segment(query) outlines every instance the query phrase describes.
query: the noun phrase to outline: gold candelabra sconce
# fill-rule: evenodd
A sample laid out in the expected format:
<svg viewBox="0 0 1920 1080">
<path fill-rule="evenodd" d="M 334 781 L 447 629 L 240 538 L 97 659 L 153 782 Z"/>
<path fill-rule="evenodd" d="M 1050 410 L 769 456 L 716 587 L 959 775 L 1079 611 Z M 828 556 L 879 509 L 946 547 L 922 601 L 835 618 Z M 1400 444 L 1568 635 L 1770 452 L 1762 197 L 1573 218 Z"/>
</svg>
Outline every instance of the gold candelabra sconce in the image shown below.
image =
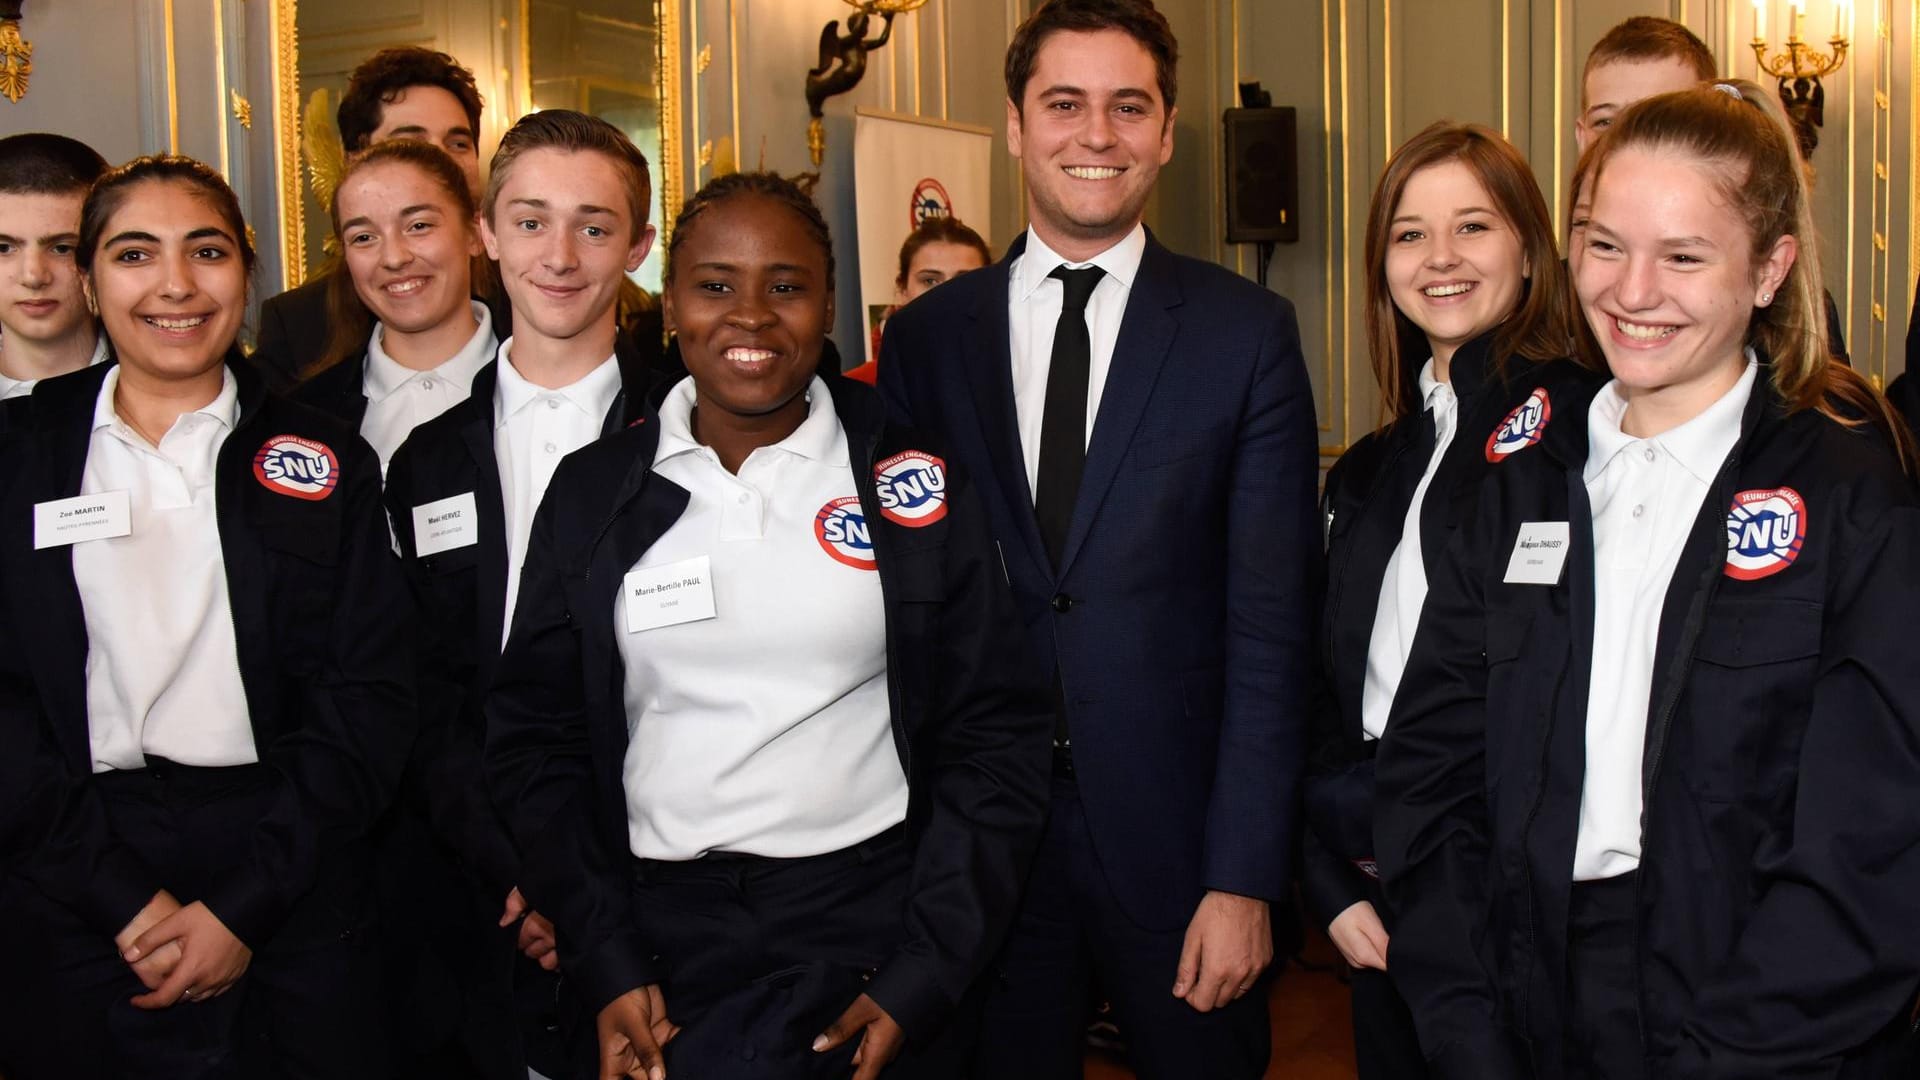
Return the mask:
<svg viewBox="0 0 1920 1080">
<path fill-rule="evenodd" d="M 808 72 L 805 84 L 805 95 L 810 115 L 808 141 L 811 161 L 817 170 L 823 164 L 825 149 L 824 105 L 828 98 L 847 92 L 859 83 L 865 74 L 868 54 L 885 46 L 890 39 L 894 19 L 923 7 L 928 0 L 845 0 L 855 10 L 846 20 L 844 33 L 838 20 L 828 23 L 821 32 L 817 66 Z M 868 37 L 869 26 L 876 18 L 881 22 L 881 31 L 877 37 Z M 817 181 L 817 172 L 809 176 Z"/>
<path fill-rule="evenodd" d="M 1770 53 L 1765 31 L 1768 0 L 1754 0 L 1755 34 L 1752 44 L 1759 70 L 1776 78 L 1779 96 L 1794 127 L 1803 156 L 1810 161 L 1824 122 L 1824 89 L 1821 79 L 1838 71 L 1845 63 L 1849 46 L 1846 35 L 1852 0 L 1834 0 L 1834 31 L 1828 43 L 1831 51 L 1823 53 L 1801 37 L 1801 27 L 1806 15 L 1806 0 L 1791 0 L 1788 34 L 1783 50 Z"/>
<path fill-rule="evenodd" d="M 32 72 L 33 45 L 23 39 L 20 28 L 24 0 L 0 0 L 0 95 L 15 103 L 19 102 L 27 93 Z"/>
</svg>

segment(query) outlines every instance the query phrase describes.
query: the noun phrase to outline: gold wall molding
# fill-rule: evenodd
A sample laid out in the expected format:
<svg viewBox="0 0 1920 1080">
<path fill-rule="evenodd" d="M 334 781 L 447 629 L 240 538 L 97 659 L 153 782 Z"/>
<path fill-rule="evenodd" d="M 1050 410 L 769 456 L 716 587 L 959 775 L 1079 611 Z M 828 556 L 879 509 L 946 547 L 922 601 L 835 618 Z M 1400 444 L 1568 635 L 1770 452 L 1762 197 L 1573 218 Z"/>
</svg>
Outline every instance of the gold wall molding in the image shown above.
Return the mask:
<svg viewBox="0 0 1920 1080">
<path fill-rule="evenodd" d="M 16 104 L 27 94 L 33 69 L 32 65 L 33 45 L 22 37 L 19 19 L 0 20 L 0 94 Z"/>
<path fill-rule="evenodd" d="M 247 98 L 241 95 L 237 89 L 229 88 L 233 117 L 244 128 L 250 131 L 253 123 L 253 111 L 251 103 Z"/>
<path fill-rule="evenodd" d="M 683 194 L 682 159 L 684 107 L 682 96 L 681 46 L 679 8 L 681 0 L 654 0 L 655 24 L 659 27 L 657 64 L 660 80 L 661 151 L 660 175 L 662 219 L 658 226 L 659 242 L 663 250 L 670 243 L 674 221 L 682 204 Z M 737 69 L 737 52 L 732 59 Z M 736 142 L 735 155 L 741 152 Z"/>
<path fill-rule="evenodd" d="M 270 47 L 274 60 L 272 107 L 276 122 L 275 188 L 279 193 L 279 212 L 283 289 L 293 289 L 305 279 L 304 208 L 301 196 L 299 160 L 301 137 L 296 0 L 275 0 L 270 22 Z"/>
</svg>

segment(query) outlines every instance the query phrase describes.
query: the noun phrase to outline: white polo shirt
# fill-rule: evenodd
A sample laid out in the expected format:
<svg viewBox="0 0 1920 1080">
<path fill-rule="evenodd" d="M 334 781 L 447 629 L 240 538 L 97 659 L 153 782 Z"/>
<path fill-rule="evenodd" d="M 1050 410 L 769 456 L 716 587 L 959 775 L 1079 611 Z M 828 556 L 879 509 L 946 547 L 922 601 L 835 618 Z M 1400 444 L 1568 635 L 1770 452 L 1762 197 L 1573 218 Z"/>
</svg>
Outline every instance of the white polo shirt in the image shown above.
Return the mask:
<svg viewBox="0 0 1920 1080">
<path fill-rule="evenodd" d="M 1435 425 L 1436 443 L 1415 490 L 1404 521 L 1401 538 L 1384 571 L 1369 644 L 1362 694 L 1362 725 L 1365 739 L 1379 739 L 1385 731 L 1392 704 L 1406 667 L 1428 589 L 1421 542 L 1420 523 L 1425 498 L 1439 466 L 1454 437 L 1458 422 L 1458 401 L 1448 383 L 1438 381 L 1433 375 L 1434 365 L 1431 357 L 1418 375 L 1419 390 Z"/>
<path fill-rule="evenodd" d="M 1733 388 L 1696 417 L 1651 439 L 1636 439 L 1619 429 L 1627 407 L 1615 381 L 1602 388 L 1589 407 L 1589 454 L 1583 474 L 1591 506 L 1595 561 L 1593 645 L 1586 728 L 1586 763 L 1573 869 L 1574 881 L 1601 880 L 1636 869 L 1641 855 L 1642 769 L 1660 622 L 1673 572 L 1714 478 L 1739 437 L 1741 420 L 1759 371 L 1750 354 L 1747 368 Z"/>
<path fill-rule="evenodd" d="M 1050 276 L 1061 265 L 1081 270 L 1098 265 L 1104 272 L 1090 296 L 1084 313 L 1090 345 L 1086 432 L 1090 441 L 1130 293 L 1144 254 L 1146 239 L 1144 227 L 1138 224 L 1125 237 L 1087 262 L 1067 262 L 1029 228 L 1025 249 L 1009 269 L 1009 320 L 1011 371 L 1016 418 L 1030 492 L 1037 490 L 1037 473 L 1053 342 L 1063 303 L 1064 283 Z"/>
<path fill-rule="evenodd" d="M 130 535 L 75 544 L 70 552 L 90 647 L 85 670 L 92 771 L 143 768 L 148 754 L 195 766 L 232 766 L 258 761 L 239 664 L 215 504 L 215 458 L 238 418 L 237 385 L 230 371 L 213 403 L 179 417 L 155 447 L 116 415 L 114 396 L 120 370 L 109 370 L 99 393 L 80 493 L 129 492 Z"/>
<path fill-rule="evenodd" d="M 488 310 L 479 301 L 469 301 L 478 324 L 473 335 L 454 355 L 432 369 L 418 370 L 401 365 L 383 349 L 383 325 L 376 322 L 368 344 L 361 387 L 368 404 L 359 431 L 376 452 L 384 478 L 390 458 L 415 428 L 467 399 L 472 383 L 479 370 L 493 357 L 497 347 Z"/>
<path fill-rule="evenodd" d="M 28 396 L 41 379 L 24 379 L 16 380 L 0 372 L 0 400 Z M 88 367 L 107 361 L 109 354 L 109 349 L 105 333 L 97 334 L 95 347 L 88 361 Z"/>
<path fill-rule="evenodd" d="M 638 573 L 707 556 L 716 617 L 628 633 L 626 587 L 613 614 L 622 659 L 629 741 L 623 768 L 631 850 L 639 857 L 683 861 L 717 850 L 783 858 L 816 855 L 855 845 L 905 820 L 908 784 L 892 739 L 883 596 L 869 547 L 829 540 L 822 514 L 859 514 L 858 503 L 833 504 L 856 495 L 845 436 L 825 383 L 815 377 L 807 417 L 788 439 L 752 452 L 734 476 L 692 435 L 693 381 L 685 378 L 664 402 L 653 472 L 690 492 L 688 508 L 634 565 Z"/>
<path fill-rule="evenodd" d="M 620 372 L 613 355 L 574 383 L 560 389 L 547 389 L 529 382 L 514 368 L 510 357 L 513 338 L 501 344 L 496 371 L 494 443 L 505 515 L 508 571 L 501 647 L 510 631 L 533 519 L 560 459 L 600 437 L 606 418 L 621 390 Z"/>
</svg>

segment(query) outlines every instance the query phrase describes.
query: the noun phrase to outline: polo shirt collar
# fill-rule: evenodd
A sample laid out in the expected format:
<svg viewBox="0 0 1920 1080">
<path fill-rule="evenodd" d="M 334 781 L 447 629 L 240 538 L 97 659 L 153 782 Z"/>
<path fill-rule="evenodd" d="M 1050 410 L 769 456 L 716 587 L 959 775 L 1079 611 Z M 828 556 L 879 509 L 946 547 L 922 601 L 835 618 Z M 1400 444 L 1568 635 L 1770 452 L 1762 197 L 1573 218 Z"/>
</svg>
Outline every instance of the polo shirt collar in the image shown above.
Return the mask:
<svg viewBox="0 0 1920 1080">
<path fill-rule="evenodd" d="M 1661 447 L 1697 480 L 1710 485 L 1726 456 L 1739 439 L 1744 414 L 1759 372 L 1756 355 L 1748 348 L 1746 368 L 1732 388 L 1694 418 L 1660 435 L 1642 441 L 1625 433 L 1619 428 L 1628 404 L 1618 391 L 1618 380 L 1609 381 L 1596 396 L 1590 408 L 1589 455 L 1582 475 L 1588 483 L 1601 475 L 1616 455 L 1638 442 L 1647 441 Z"/>
<path fill-rule="evenodd" d="M 822 464 L 846 466 L 849 461 L 846 439 L 827 384 L 816 374 L 807 389 L 808 414 L 796 430 L 778 443 L 754 451 L 776 450 Z M 674 385 L 659 406 L 660 438 L 654 460 L 656 464 L 675 456 L 704 449 L 691 430 L 693 409 L 696 401 L 694 379 L 688 375 Z"/>
<path fill-rule="evenodd" d="M 598 422 L 606 416 L 621 388 L 620 370 L 615 356 L 611 355 L 586 375 L 566 387 L 554 389 L 540 387 L 523 378 L 511 362 L 510 355 L 513 337 L 500 344 L 496 375 L 496 426 L 503 426 L 510 417 L 548 395 L 556 395 L 568 401 Z"/>
<path fill-rule="evenodd" d="M 370 403 L 383 401 L 413 379 L 428 374 L 452 383 L 463 392 L 470 392 L 472 382 L 479 369 L 491 359 L 495 348 L 490 314 L 481 302 L 469 300 L 477 324 L 474 333 L 458 352 L 435 368 L 419 370 L 402 365 L 385 352 L 383 344 L 383 324 L 376 322 L 368 342 L 363 390 Z"/>
</svg>

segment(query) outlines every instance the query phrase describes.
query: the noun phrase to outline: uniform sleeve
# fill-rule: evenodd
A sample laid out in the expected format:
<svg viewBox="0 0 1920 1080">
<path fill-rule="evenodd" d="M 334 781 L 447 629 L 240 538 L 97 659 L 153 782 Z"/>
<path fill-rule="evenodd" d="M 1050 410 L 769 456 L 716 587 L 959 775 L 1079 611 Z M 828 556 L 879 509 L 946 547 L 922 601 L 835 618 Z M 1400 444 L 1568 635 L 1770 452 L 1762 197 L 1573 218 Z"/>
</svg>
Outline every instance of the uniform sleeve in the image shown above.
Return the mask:
<svg viewBox="0 0 1920 1080">
<path fill-rule="evenodd" d="M 562 966 L 573 975 L 594 1014 L 620 994 L 659 981 L 660 974 L 652 951 L 637 930 L 631 904 L 626 850 L 610 851 L 594 816 L 593 760 L 580 633 L 570 608 L 557 553 L 554 507 L 568 487 L 569 462 L 562 463 L 533 522 L 511 632 L 484 708 L 487 725 L 485 760 L 494 795 L 521 854 L 521 888 L 530 903 L 555 923 Z"/>
<path fill-rule="evenodd" d="M 1460 529 L 1430 574 L 1428 592 L 1410 656 L 1376 757 L 1375 852 L 1389 909 L 1389 971 L 1412 1012 L 1421 1044 L 1437 1076 L 1457 1080 L 1526 1076 L 1523 1053 L 1501 1017 L 1487 932 L 1492 904 L 1488 864 L 1490 841 L 1485 792 L 1486 690 L 1487 686 L 1485 597 L 1478 554 L 1492 549 L 1490 497 L 1474 527 Z"/>
<path fill-rule="evenodd" d="M 903 320 L 897 313 L 889 321 L 881 342 L 875 383 L 891 420 L 903 428 L 915 428 L 912 394 L 909 385 L 911 362 L 902 363 L 899 358 L 902 354 L 911 355 L 916 352 L 910 341 L 915 320 L 910 316 Z"/>
<path fill-rule="evenodd" d="M 1920 977 L 1920 925 L 1913 908 L 1920 891 L 1920 799 L 1915 798 L 1915 778 L 1920 776 L 1920 673 L 1906 629 L 1920 606 L 1920 509 L 1903 504 L 1885 512 L 1840 561 L 1825 613 L 1822 649 L 1795 785 L 1791 828 L 1783 843 L 1763 846 L 1751 870 L 1761 897 L 1730 955 L 1695 997 L 1696 1009 L 1684 1027 L 1673 1074 L 1685 1078 L 1833 1075 L 1844 1052 L 1861 1046 L 1909 1012 Z"/>
<path fill-rule="evenodd" d="M 1307 729 L 1308 676 L 1311 650 L 1312 573 L 1321 545 L 1315 491 L 1318 480 L 1317 427 L 1292 304 L 1276 296 L 1240 420 L 1226 509 L 1227 556 L 1224 696 L 1216 767 L 1207 812 L 1201 883 L 1208 888 L 1277 902 L 1287 894 Z"/>
<path fill-rule="evenodd" d="M 402 786 L 402 797 L 416 801 L 434 831 L 497 898 L 503 899 L 518 883 L 518 859 L 505 825 L 490 799 L 483 760 L 485 725 L 479 693 L 462 677 L 471 674 L 475 632 L 472 625 L 454 625 L 448 612 L 437 609 L 427 569 L 418 557 L 411 510 L 418 503 L 414 481 L 419 456 L 411 438 L 392 456 L 385 489 L 386 509 L 408 591 L 420 615 L 419 649 L 420 729 Z"/>
<path fill-rule="evenodd" d="M 905 918 L 906 940 L 871 983 L 869 993 L 912 1039 L 938 1028 L 990 961 L 1011 920 L 1028 865 L 1039 842 L 1050 783 L 1052 708 L 1048 687 L 1033 676 L 1023 648 L 1024 635 L 974 491 L 959 472 L 951 472 L 944 596 L 925 667 L 938 674 L 929 730 L 914 747 L 914 780 L 930 792 L 930 813 L 916 844 Z"/>
<path fill-rule="evenodd" d="M 1324 927 L 1353 904 L 1370 899 L 1365 876 L 1351 861 L 1337 853 L 1319 836 L 1321 815 L 1343 804 L 1337 799 L 1315 797 L 1341 783 L 1350 763 L 1346 761 L 1344 727 L 1331 673 L 1324 661 L 1327 645 L 1316 638 L 1309 683 L 1309 712 L 1313 721 L 1303 786 L 1305 823 L 1301 836 L 1301 882 L 1303 899 L 1310 914 Z M 1326 632 L 1325 611 L 1330 559 L 1322 558 L 1315 579 L 1313 625 L 1321 636 Z M 1321 522 L 1327 522 L 1343 478 L 1344 458 L 1329 471 L 1321 503 Z"/>
<path fill-rule="evenodd" d="M 416 729 L 412 606 L 408 603 L 380 501 L 379 468 L 371 449 L 355 438 L 335 497 L 345 499 L 326 655 L 300 692 L 304 722 L 263 748 L 261 762 L 276 774 L 275 796 L 252 835 L 243 869 L 216 884 L 202 899 L 236 935 L 256 948 L 270 937 L 310 886 L 325 853 L 362 836 L 392 800 Z"/>
</svg>

